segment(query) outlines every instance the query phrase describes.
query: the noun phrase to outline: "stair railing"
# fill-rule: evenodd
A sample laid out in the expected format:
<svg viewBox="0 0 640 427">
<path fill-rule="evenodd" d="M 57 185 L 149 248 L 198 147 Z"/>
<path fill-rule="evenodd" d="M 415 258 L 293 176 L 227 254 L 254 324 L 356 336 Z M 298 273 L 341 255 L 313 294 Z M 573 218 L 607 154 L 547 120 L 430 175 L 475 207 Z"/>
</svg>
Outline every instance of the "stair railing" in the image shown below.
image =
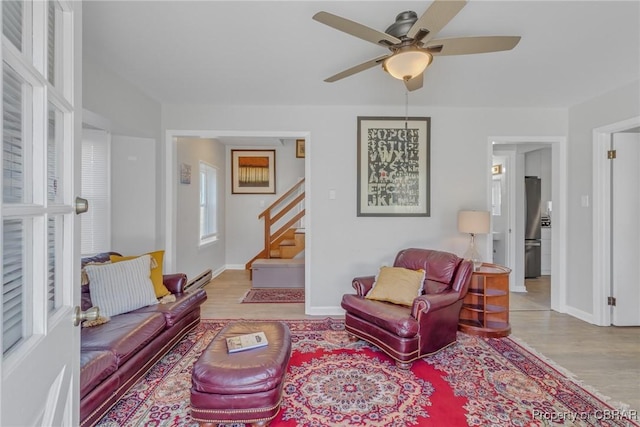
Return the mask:
<svg viewBox="0 0 640 427">
<path fill-rule="evenodd" d="M 259 214 L 258 219 L 264 218 L 264 248 L 245 265 L 246 269 L 250 269 L 251 265 L 256 259 L 263 258 L 271 258 L 271 249 L 273 245 L 281 239 L 285 232 L 304 217 L 305 213 L 304 205 L 305 191 L 303 191 L 283 206 L 279 206 L 297 192 L 304 189 L 304 178 L 303 178 L 295 184 L 286 192 L 262 212 Z M 277 222 L 282 219 L 296 208 L 301 209 L 294 214 L 282 225 L 274 231 Z"/>
</svg>

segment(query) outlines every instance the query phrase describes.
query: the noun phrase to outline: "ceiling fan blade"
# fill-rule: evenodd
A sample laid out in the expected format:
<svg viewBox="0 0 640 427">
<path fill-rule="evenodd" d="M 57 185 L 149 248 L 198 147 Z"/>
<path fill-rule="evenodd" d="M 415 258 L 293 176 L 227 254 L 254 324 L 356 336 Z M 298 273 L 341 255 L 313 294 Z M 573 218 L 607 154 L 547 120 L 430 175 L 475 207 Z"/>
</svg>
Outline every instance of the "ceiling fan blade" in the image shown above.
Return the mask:
<svg viewBox="0 0 640 427">
<path fill-rule="evenodd" d="M 366 70 L 375 66 L 383 62 L 387 58 L 392 55 L 390 54 L 384 55 L 355 66 L 343 71 L 328 78 L 323 81 L 328 82 L 334 82 L 362 71 Z"/>
<path fill-rule="evenodd" d="M 313 16 L 313 19 L 319 22 L 341 31 L 369 42 L 386 47 L 397 44 L 401 42 L 398 38 L 358 23 L 327 12 L 322 11 L 317 13 Z"/>
<path fill-rule="evenodd" d="M 424 48 L 434 56 L 456 55 L 460 55 L 504 51 L 513 49 L 519 42 L 521 38 L 520 36 L 482 36 L 478 37 L 465 37 L 434 40 L 430 41 Z"/>
<path fill-rule="evenodd" d="M 468 0 L 434 0 L 427 10 L 420 17 L 413 25 L 407 33 L 407 37 L 420 40 L 426 42 L 433 38 L 440 30 L 446 26 L 453 17 L 455 17 L 466 4 Z"/>
<path fill-rule="evenodd" d="M 405 81 L 405 85 L 408 91 L 413 91 L 422 88 L 423 86 L 424 73 L 422 73 L 412 79 Z"/>
</svg>

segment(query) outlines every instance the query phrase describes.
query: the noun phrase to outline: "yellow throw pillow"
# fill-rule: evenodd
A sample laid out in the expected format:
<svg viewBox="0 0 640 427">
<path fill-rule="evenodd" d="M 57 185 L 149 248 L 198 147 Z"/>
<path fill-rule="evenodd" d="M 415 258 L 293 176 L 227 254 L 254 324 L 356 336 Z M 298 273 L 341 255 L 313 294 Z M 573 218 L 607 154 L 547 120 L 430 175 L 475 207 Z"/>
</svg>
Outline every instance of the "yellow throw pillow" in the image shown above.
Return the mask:
<svg viewBox="0 0 640 427">
<path fill-rule="evenodd" d="M 425 270 L 413 270 L 397 267 L 381 267 L 372 288 L 365 297 L 367 299 L 390 302 L 396 304 L 408 306 L 412 306 L 414 299 L 421 294 L 425 275 Z"/>
<path fill-rule="evenodd" d="M 154 286 L 154 290 L 157 298 L 160 298 L 166 295 L 170 294 L 170 292 L 163 282 L 163 262 L 164 250 L 147 253 L 152 257 L 151 270 L 151 280 Z M 134 259 L 140 256 L 124 256 L 110 255 L 110 260 L 112 263 Z"/>
</svg>

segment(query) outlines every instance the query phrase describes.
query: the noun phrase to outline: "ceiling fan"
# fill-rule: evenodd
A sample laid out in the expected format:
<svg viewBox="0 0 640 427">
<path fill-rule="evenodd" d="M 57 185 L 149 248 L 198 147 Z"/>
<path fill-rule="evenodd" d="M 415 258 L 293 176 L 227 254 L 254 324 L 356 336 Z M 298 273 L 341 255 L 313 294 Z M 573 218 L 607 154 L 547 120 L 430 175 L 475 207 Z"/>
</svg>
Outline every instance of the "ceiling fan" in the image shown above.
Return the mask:
<svg viewBox="0 0 640 427">
<path fill-rule="evenodd" d="M 405 11 L 397 15 L 395 22 L 382 32 L 342 17 L 323 11 L 317 13 L 313 16 L 314 20 L 364 40 L 389 49 L 391 52 L 360 64 L 325 79 L 326 82 L 334 82 L 380 64 L 385 71 L 394 77 L 404 81 L 407 90 L 412 91 L 423 87 L 423 72 L 433 60 L 433 56 L 458 55 L 503 51 L 513 49 L 520 40 L 520 36 L 494 36 L 462 37 L 442 39 L 434 39 L 435 35 L 446 26 L 451 19 L 457 15 L 466 4 L 468 0 L 435 0 L 419 19 L 415 11 Z"/>
</svg>

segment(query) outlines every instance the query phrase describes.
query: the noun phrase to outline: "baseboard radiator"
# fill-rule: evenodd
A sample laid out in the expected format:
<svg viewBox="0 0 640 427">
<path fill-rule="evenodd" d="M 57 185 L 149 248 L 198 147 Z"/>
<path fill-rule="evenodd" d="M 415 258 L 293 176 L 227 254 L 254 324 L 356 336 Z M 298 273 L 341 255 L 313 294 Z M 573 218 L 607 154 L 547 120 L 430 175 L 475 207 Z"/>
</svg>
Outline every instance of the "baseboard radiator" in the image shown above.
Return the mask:
<svg viewBox="0 0 640 427">
<path fill-rule="evenodd" d="M 193 288 L 196 289 L 201 288 L 207 284 L 212 278 L 212 269 L 208 269 L 190 281 L 188 283 L 185 289 L 189 289 Z"/>
</svg>

